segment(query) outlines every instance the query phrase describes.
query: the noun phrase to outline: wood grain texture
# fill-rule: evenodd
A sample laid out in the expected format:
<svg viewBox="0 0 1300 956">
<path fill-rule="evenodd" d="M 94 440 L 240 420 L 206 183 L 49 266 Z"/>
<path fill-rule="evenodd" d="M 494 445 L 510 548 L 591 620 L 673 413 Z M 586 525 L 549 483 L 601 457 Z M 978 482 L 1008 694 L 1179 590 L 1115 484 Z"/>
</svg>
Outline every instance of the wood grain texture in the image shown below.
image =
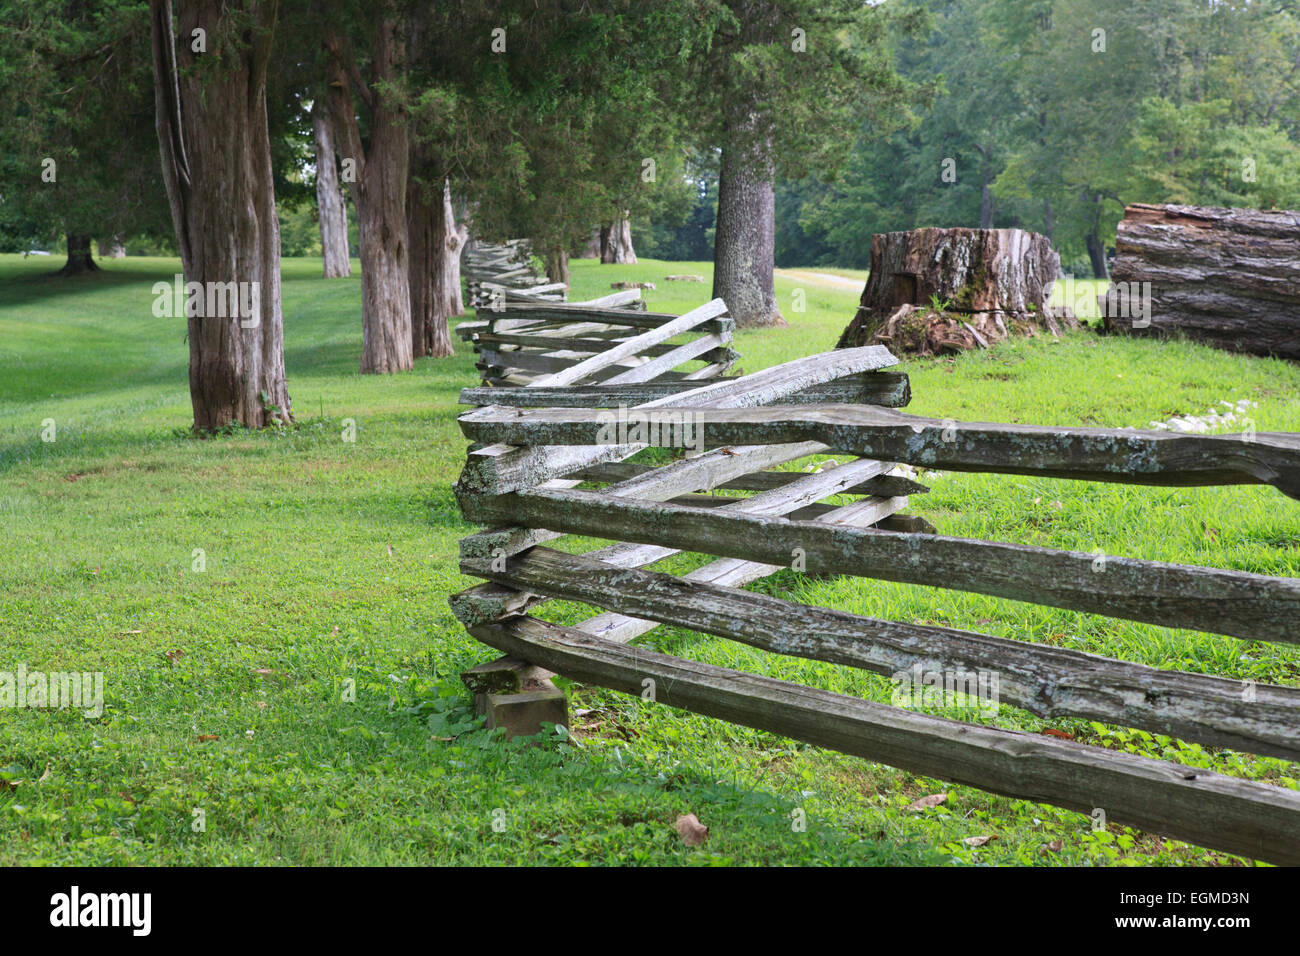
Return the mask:
<svg viewBox="0 0 1300 956">
<path fill-rule="evenodd" d="M 837 573 L 955 589 L 1172 627 L 1182 627 L 1252 640 L 1300 643 L 1300 579 L 1295 579 L 926 534 L 902 534 L 827 526 L 821 523 L 614 497 L 601 492 L 540 489 L 481 500 L 479 517 L 592 537 L 661 545 L 689 551 L 788 565 L 794 548 L 804 549 L 809 573 Z"/>
<path fill-rule="evenodd" d="M 1034 475 L 1056 478 L 1177 486 L 1267 483 L 1300 500 L 1300 433 L 1252 433 L 1245 435 L 1204 435 L 1124 429 L 1101 429 L 959 422 L 916 416 L 890 409 L 843 405 L 808 407 L 779 406 L 760 409 L 693 408 L 678 402 L 673 408 L 692 429 L 702 428 L 706 445 L 817 441 L 837 451 L 935 469 Z M 601 411 L 576 409 L 482 410 L 461 416 L 462 431 L 473 440 L 532 445 L 598 444 L 603 421 Z M 658 443 L 673 445 L 683 440 L 680 427 L 658 428 Z"/>
<path fill-rule="evenodd" d="M 483 561 L 462 562 L 461 571 L 516 588 L 733 639 L 764 650 L 861 668 L 887 677 L 917 671 L 939 674 L 995 675 L 993 707 L 999 702 L 1024 709 L 1042 718 L 1078 717 L 1170 735 L 1174 738 L 1300 761 L 1300 689 L 1253 684 L 1247 694 L 1244 682 L 1142 666 L 1078 651 L 997 638 L 951 628 L 897 623 L 801 604 L 758 593 L 685 580 L 666 574 L 615 566 L 589 557 L 536 548 L 511 558 L 500 571 Z"/>
<path fill-rule="evenodd" d="M 636 406 L 639 410 L 685 406 L 745 407 L 775 403 L 785 396 L 824 382 L 897 364 L 897 359 L 881 346 L 845 350 L 801 359 L 738 378 L 716 381 Z M 534 486 L 592 463 L 628 458 L 646 446 L 638 444 L 602 446 L 580 441 L 585 447 L 566 448 L 524 447 L 498 442 L 470 452 L 457 485 L 458 497 L 464 499 L 483 494 L 498 494 Z M 490 419 L 519 411 L 488 406 L 462 414 L 461 423 L 486 417 Z"/>
<path fill-rule="evenodd" d="M 479 406 L 494 404 L 512 407 L 549 407 L 610 408 L 622 405 L 630 407 L 677 394 L 683 389 L 675 382 L 656 381 L 627 385 L 570 386 L 565 388 L 479 387 L 462 389 L 459 404 Z M 911 393 L 908 375 L 896 372 L 864 372 L 813 385 L 782 398 L 783 405 L 862 404 L 886 407 L 903 407 L 910 403 Z"/>
</svg>

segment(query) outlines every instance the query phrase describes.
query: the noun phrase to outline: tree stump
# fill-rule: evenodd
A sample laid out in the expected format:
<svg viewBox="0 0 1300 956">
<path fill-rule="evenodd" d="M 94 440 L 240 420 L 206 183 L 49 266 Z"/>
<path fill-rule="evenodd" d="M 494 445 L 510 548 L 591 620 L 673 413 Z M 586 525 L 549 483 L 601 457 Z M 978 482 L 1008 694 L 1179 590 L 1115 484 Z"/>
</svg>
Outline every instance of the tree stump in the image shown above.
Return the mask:
<svg viewBox="0 0 1300 956">
<path fill-rule="evenodd" d="M 1300 360 L 1300 212 L 1166 205 L 1131 204 L 1119 226 L 1111 292 L 1099 299 L 1107 330 L 1150 335 L 1181 333 L 1224 349 Z"/>
<path fill-rule="evenodd" d="M 1032 335 L 1044 329 L 1056 336 L 1062 327 L 1078 325 L 1068 310 L 1051 310 L 1047 304 L 1059 271 L 1059 258 L 1046 237 L 1019 229 L 928 228 L 873 236 L 870 273 L 857 314 L 841 336 L 837 349 L 883 343 L 894 351 L 922 355 L 949 354 L 987 345 L 1016 333 Z"/>
</svg>

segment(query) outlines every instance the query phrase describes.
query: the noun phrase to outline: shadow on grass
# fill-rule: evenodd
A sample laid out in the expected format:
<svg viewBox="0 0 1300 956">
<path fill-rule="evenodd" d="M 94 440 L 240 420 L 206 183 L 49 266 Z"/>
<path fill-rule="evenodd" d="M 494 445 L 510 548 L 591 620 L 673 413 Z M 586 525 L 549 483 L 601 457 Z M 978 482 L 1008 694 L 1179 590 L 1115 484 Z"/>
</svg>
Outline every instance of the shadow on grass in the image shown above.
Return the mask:
<svg viewBox="0 0 1300 956">
<path fill-rule="evenodd" d="M 63 296 L 138 285 L 142 282 L 172 281 L 175 273 L 166 271 L 156 263 L 142 264 L 125 267 L 118 266 L 96 272 L 72 276 L 60 276 L 55 269 L 0 278 L 0 306 L 18 306 L 51 300 Z"/>
</svg>

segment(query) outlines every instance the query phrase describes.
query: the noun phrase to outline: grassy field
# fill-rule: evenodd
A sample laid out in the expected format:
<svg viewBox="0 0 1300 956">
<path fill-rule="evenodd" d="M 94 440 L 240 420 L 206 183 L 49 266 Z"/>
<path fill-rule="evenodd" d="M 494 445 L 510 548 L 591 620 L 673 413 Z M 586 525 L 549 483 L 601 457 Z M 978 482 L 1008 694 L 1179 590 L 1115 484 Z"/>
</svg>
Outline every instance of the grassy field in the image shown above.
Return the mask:
<svg viewBox="0 0 1300 956">
<path fill-rule="evenodd" d="M 475 727 L 457 673 L 495 655 L 465 634 L 447 608 L 447 595 L 471 583 L 456 569 L 456 541 L 468 532 L 449 492 L 467 447 L 455 424 L 457 390 L 476 381 L 470 350 L 392 377 L 360 377 L 359 279 L 321 281 L 315 259 L 284 262 L 286 360 L 297 428 L 203 440 L 191 439 L 183 322 L 151 317 L 151 284 L 178 271 L 174 259 L 106 260 L 103 273 L 75 281 L 49 277 L 57 262 L 0 255 L 0 669 L 103 671 L 106 709 L 97 720 L 68 711 L 0 709 L 0 863 L 166 864 L 609 863 L 674 864 L 1233 864 L 1241 860 L 1115 826 L 1093 833 L 1085 815 L 986 794 L 591 688 L 571 687 L 576 747 L 552 735 L 531 748 L 504 744 Z M 955 359 L 908 362 L 918 412 L 948 418 L 1135 427 L 1243 399 L 1256 429 L 1300 431 L 1300 367 L 1182 344 L 1077 335 L 1015 342 Z M 1270 488 L 1154 489 L 997 476 L 925 475 L 932 490 L 911 505 L 946 533 L 1300 577 L 1300 507 Z M 811 580 L 785 571 L 754 587 L 845 610 L 1078 648 L 1159 666 L 1300 685 L 1300 651 L 935 589 L 849 579 Z M 806 284 L 806 312 L 793 312 L 795 283 L 777 281 L 790 328 L 738 335 L 747 371 L 830 348 L 857 305 L 854 289 Z M 720 640 L 665 627 L 643 639 L 660 650 L 888 702 L 889 681 L 826 664 L 776 657 Z M 1297 788 L 1297 766 L 1080 721 L 1052 724 L 1084 741 Z M 707 262 L 605 266 L 575 262 L 573 299 L 603 294 L 619 278 L 657 281 L 650 308 L 681 312 L 707 299 L 709 285 L 662 282 L 666 273 L 711 273 Z M 712 828 L 703 848 L 683 849 L 671 826 L 686 811 Z M 992 723 L 1038 732 L 1044 722 L 1004 707 Z M 947 803 L 921 813 L 904 809 L 919 796 L 945 792 Z M 584 608 L 554 603 L 545 616 L 577 621 Z M 688 569 L 706 558 L 680 555 L 665 566 Z M 795 810 L 807 813 L 806 833 L 791 827 Z"/>
</svg>

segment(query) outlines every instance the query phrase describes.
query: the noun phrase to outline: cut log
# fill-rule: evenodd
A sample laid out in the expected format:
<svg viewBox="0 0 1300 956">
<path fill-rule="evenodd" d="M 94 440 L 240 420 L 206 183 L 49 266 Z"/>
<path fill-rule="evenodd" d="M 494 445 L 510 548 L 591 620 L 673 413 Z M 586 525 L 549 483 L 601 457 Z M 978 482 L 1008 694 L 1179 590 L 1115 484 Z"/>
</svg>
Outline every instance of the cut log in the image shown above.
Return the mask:
<svg viewBox="0 0 1300 956">
<path fill-rule="evenodd" d="M 1019 229 L 976 230 L 927 228 L 913 231 L 878 234 L 873 237 L 870 273 L 857 314 L 836 345 L 840 348 L 886 343 L 896 352 L 925 355 L 951 354 L 1005 339 L 1013 332 L 1030 336 L 1044 330 L 1058 335 L 1062 326 L 1072 327 L 1077 323 L 1068 312 L 1047 307 L 1059 270 L 1059 257 L 1046 237 Z"/>
<path fill-rule="evenodd" d="M 1119 224 L 1112 290 L 1099 300 L 1107 330 L 1150 335 L 1183 334 L 1227 350 L 1300 359 L 1300 212 L 1269 211 L 1189 206 L 1132 204 Z"/>
</svg>

